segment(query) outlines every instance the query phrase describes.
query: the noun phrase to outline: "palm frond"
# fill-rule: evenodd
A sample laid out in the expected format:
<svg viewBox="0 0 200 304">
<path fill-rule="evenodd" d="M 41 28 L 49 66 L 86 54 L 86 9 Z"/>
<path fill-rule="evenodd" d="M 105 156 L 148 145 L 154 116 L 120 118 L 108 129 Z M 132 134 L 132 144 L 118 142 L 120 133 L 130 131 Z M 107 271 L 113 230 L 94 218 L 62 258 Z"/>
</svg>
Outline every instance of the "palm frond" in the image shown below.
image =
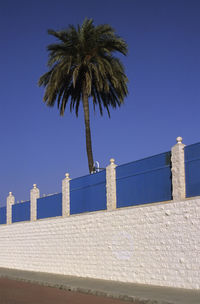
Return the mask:
<svg viewBox="0 0 200 304">
<path fill-rule="evenodd" d="M 79 106 L 83 96 L 83 91 L 86 90 L 87 98 L 91 97 L 94 107 L 98 104 L 100 114 L 103 115 L 103 108 L 105 108 L 110 116 L 109 107 L 115 108 L 121 105 L 128 93 L 127 84 L 127 79 L 122 62 L 114 54 L 117 52 L 126 55 L 128 51 L 127 44 L 121 37 L 117 35 L 114 29 L 108 24 L 103 24 L 95 26 L 92 19 L 85 18 L 82 24 L 76 27 L 69 25 L 67 29 L 56 31 L 49 28 L 48 34 L 56 38 L 56 43 L 49 44 L 47 48 L 48 54 L 48 61 L 47 65 L 50 70 L 39 78 L 38 86 L 44 86 L 45 92 L 43 100 L 49 106 L 54 106 L 56 101 L 60 111 L 60 115 L 64 115 L 66 104 L 70 101 L 70 111 L 75 110 L 76 115 L 78 115 Z"/>
</svg>

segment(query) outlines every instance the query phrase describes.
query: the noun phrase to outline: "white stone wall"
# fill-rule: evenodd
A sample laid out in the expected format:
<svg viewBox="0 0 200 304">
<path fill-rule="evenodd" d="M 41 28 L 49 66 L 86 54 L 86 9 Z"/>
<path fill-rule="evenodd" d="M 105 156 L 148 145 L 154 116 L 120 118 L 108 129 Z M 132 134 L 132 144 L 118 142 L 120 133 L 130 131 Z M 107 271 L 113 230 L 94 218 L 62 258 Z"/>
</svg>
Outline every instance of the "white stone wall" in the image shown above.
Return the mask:
<svg viewBox="0 0 200 304">
<path fill-rule="evenodd" d="M 37 219 L 37 200 L 40 196 L 40 192 L 39 189 L 38 189 L 36 184 L 33 184 L 33 187 L 30 192 L 30 217 L 31 221 L 36 221 Z"/>
<path fill-rule="evenodd" d="M 0 267 L 56 273 L 78 276 L 139 283 L 195 289 L 200 289 L 200 234 L 199 230 L 200 224 L 200 198 L 178 202 L 171 202 L 124 208 L 111 211 L 105 211 L 37 221 L 33 222 L 25 222 L 0 226 Z"/>
<path fill-rule="evenodd" d="M 180 200 L 185 198 L 186 197 L 185 180 L 185 168 L 184 149 L 185 145 L 182 142 L 182 137 L 177 137 L 177 144 L 171 148 L 171 156 L 172 170 L 171 168 L 172 174 L 172 192 L 173 200 L 176 201 L 180 201 Z"/>
<path fill-rule="evenodd" d="M 116 204 L 117 200 L 116 195 L 116 164 L 113 162 L 115 161 L 112 157 L 110 160 L 110 164 L 106 169 L 106 194 L 107 206 L 107 210 L 112 210 L 116 209 Z"/>
<path fill-rule="evenodd" d="M 69 216 L 70 214 L 70 182 L 69 173 L 66 173 L 65 175 L 65 179 L 63 179 L 62 184 L 62 213 L 63 217 Z"/>
</svg>

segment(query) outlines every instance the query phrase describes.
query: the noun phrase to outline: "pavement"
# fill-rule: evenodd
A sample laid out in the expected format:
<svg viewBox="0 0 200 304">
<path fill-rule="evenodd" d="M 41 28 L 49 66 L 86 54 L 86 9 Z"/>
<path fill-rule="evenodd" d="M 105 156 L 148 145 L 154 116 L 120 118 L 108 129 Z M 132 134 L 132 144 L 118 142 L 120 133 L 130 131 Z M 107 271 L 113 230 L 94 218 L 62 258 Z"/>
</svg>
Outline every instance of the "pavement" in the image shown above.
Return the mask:
<svg viewBox="0 0 200 304">
<path fill-rule="evenodd" d="M 37 272 L 17 270 L 15 269 L 0 268 L 0 277 L 5 278 L 40 284 L 41 285 L 63 289 L 82 293 L 115 298 L 126 301 L 131 301 L 140 304 L 200 304 L 200 290 L 195 290 L 148 285 L 128 283 L 87 278 L 83 278 L 71 276 L 57 274 Z"/>
</svg>

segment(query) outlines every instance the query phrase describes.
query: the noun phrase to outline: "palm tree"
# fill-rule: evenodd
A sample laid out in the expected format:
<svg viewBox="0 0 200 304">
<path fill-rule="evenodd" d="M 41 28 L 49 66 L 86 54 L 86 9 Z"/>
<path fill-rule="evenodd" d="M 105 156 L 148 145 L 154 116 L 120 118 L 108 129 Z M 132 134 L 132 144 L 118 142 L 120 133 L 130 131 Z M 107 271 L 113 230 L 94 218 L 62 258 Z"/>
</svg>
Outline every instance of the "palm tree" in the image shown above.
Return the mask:
<svg viewBox="0 0 200 304">
<path fill-rule="evenodd" d="M 85 19 L 82 25 L 76 28 L 71 24 L 68 29 L 59 31 L 48 30 L 48 34 L 52 35 L 58 39 L 57 43 L 48 45 L 47 49 L 49 53 L 48 68 L 48 72 L 41 76 L 37 85 L 45 87 L 45 93 L 43 99 L 47 106 L 54 106 L 56 101 L 60 111 L 60 115 L 64 115 L 66 104 L 69 103 L 70 111 L 75 110 L 76 116 L 78 116 L 79 106 L 82 101 L 83 107 L 85 124 L 86 142 L 89 170 L 90 174 L 93 170 L 93 156 L 92 149 L 90 125 L 89 104 L 93 103 L 94 107 L 98 105 L 101 115 L 103 115 L 103 107 L 105 107 L 110 118 L 109 106 L 115 108 L 123 103 L 124 99 L 128 92 L 127 87 L 127 78 L 125 74 L 123 65 L 119 59 L 112 54 L 116 51 L 126 56 L 127 52 L 127 44 L 122 38 L 116 35 L 115 31 L 111 26 L 106 24 L 94 26 L 92 19 Z"/>
</svg>

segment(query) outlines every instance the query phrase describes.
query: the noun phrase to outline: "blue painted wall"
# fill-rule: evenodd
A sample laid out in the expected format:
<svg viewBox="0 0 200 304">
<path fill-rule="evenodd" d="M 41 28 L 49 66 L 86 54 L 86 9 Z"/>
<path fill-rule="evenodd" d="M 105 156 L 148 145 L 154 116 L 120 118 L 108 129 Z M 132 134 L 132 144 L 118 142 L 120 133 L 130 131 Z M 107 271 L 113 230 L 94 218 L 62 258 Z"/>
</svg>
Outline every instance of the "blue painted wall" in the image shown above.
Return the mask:
<svg viewBox="0 0 200 304">
<path fill-rule="evenodd" d="M 58 193 L 60 194 L 56 194 L 52 195 L 37 199 L 37 219 L 47 218 L 51 217 L 62 216 L 62 193 Z"/>
<path fill-rule="evenodd" d="M 6 212 L 6 207 L 1 207 L 0 210 L 0 224 L 6 224 L 7 223 Z"/>
<path fill-rule="evenodd" d="M 26 202 L 20 203 L 12 205 L 12 222 L 29 221 L 30 219 L 30 201 L 28 201 Z"/>
<path fill-rule="evenodd" d="M 95 211 L 100 210 L 106 210 L 106 170 L 101 171 L 101 172 L 89 175 L 74 179 L 70 181 L 70 202 L 71 200 L 70 209 L 70 214 L 74 214 L 78 213 Z"/>
<path fill-rule="evenodd" d="M 117 201 L 117 207 L 122 207 L 148 203 L 155 202 L 171 200 L 172 196 L 171 165 L 171 152 L 167 152 L 161 154 L 126 164 L 116 167 Z"/>
<path fill-rule="evenodd" d="M 200 196 L 200 143 L 195 143 L 197 144 L 190 145 L 185 147 L 185 164 L 186 182 L 186 197 Z"/>
</svg>

